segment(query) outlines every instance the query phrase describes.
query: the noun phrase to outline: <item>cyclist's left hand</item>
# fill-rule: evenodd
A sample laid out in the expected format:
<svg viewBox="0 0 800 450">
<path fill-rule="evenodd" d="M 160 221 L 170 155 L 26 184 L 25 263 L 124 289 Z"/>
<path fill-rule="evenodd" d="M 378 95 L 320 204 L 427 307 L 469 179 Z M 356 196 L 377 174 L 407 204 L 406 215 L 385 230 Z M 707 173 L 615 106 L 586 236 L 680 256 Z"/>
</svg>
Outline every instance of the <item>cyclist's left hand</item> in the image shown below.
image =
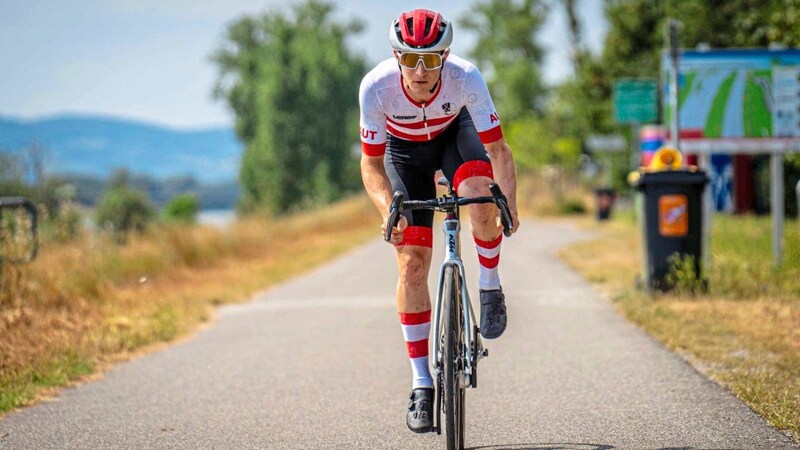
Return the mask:
<svg viewBox="0 0 800 450">
<path fill-rule="evenodd" d="M 513 229 L 512 234 L 517 232 L 520 224 L 517 211 L 514 209 L 508 208 L 512 219 L 513 225 Z M 499 214 L 496 219 L 498 229 L 502 232 L 504 228 L 503 229 L 502 221 Z"/>
</svg>

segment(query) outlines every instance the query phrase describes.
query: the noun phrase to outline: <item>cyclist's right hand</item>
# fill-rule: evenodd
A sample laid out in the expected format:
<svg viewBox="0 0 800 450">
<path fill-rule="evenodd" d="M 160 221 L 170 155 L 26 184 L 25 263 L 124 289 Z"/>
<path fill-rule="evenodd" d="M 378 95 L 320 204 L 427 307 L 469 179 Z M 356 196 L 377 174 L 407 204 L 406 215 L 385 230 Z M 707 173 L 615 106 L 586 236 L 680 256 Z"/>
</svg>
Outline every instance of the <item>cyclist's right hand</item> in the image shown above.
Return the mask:
<svg viewBox="0 0 800 450">
<path fill-rule="evenodd" d="M 404 229 L 408 226 L 408 222 L 405 216 L 401 215 L 396 226 L 391 230 L 391 235 L 389 243 L 396 245 L 403 241 L 403 233 Z M 385 236 L 386 226 L 387 226 L 385 220 L 382 226 L 382 236 Z"/>
</svg>

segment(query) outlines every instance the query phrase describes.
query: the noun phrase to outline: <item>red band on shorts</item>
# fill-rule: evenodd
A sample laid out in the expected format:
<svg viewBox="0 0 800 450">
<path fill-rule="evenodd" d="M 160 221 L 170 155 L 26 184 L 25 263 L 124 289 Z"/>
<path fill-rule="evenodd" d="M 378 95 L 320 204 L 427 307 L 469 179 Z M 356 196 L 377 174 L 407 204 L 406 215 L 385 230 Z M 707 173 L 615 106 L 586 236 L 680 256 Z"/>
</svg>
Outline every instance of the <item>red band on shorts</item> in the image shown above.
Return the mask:
<svg viewBox="0 0 800 450">
<path fill-rule="evenodd" d="M 403 230 L 403 240 L 397 245 L 400 246 L 411 245 L 432 248 L 432 242 L 433 236 L 431 227 L 417 226 L 409 226 Z"/>
<path fill-rule="evenodd" d="M 399 313 L 401 325 L 417 325 L 426 323 L 430 321 L 431 314 L 431 310 L 421 312 L 417 313 Z"/>
<path fill-rule="evenodd" d="M 456 171 L 453 177 L 453 185 L 456 192 L 461 182 L 469 178 L 477 176 L 485 176 L 493 179 L 493 173 L 491 164 L 489 162 L 478 160 L 471 161 L 468 161 L 462 164 Z"/>
</svg>

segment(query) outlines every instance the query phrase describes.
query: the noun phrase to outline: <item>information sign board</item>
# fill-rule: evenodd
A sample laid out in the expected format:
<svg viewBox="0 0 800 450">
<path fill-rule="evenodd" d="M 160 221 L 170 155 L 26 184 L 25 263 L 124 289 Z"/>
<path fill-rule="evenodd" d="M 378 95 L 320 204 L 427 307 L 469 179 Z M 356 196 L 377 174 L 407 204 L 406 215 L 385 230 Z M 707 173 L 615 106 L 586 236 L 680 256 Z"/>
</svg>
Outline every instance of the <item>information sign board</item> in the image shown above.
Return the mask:
<svg viewBox="0 0 800 450">
<path fill-rule="evenodd" d="M 642 78 L 640 79 L 619 79 L 614 82 L 613 91 L 614 94 L 613 99 L 615 119 L 618 123 L 648 123 L 655 122 L 658 117 L 658 86 L 656 80 Z"/>
</svg>

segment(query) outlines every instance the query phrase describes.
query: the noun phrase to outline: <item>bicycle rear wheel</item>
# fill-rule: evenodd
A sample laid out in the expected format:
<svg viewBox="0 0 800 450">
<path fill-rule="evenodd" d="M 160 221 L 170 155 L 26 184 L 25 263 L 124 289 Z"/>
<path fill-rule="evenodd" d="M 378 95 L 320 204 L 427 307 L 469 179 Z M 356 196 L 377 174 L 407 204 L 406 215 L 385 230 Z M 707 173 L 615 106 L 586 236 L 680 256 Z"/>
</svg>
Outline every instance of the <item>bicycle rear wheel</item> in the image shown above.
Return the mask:
<svg viewBox="0 0 800 450">
<path fill-rule="evenodd" d="M 446 439 L 448 450 L 462 450 L 464 446 L 464 389 L 461 384 L 461 380 L 464 368 L 464 337 L 462 321 L 462 307 L 460 295 L 460 273 L 452 266 L 445 269 L 443 292 L 443 329 L 442 333 L 443 349 L 443 405 L 445 416 Z"/>
</svg>

